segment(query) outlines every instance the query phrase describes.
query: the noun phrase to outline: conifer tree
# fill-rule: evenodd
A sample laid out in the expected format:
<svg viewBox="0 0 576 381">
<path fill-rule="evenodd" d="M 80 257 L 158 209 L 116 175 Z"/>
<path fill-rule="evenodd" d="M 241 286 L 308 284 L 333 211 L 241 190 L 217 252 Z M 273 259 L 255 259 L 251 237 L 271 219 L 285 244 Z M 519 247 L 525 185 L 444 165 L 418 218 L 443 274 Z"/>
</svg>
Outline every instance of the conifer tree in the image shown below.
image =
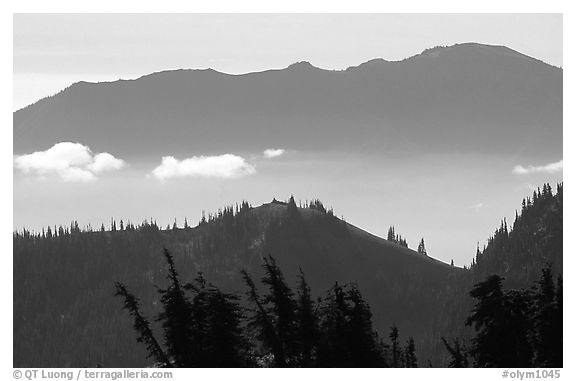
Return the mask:
<svg viewBox="0 0 576 381">
<path fill-rule="evenodd" d="M 388 232 L 387 236 L 387 240 L 392 242 L 396 242 L 396 237 L 394 229 L 394 226 L 390 226 Z"/>
<path fill-rule="evenodd" d="M 167 289 L 159 289 L 163 309 L 157 320 L 162 322 L 166 352 L 164 352 L 154 337 L 149 322 L 140 314 L 138 300 L 120 283 L 116 284 L 116 295 L 124 297 L 125 307 L 134 318 L 134 327 L 139 334 L 138 341 L 145 343 L 149 354 L 162 366 L 191 367 L 231 367 L 248 366 L 246 361 L 248 346 L 242 332 L 241 323 L 243 316 L 235 295 L 223 293 L 214 286 L 208 286 L 201 273 L 193 283 L 181 284 L 171 254 L 165 249 L 164 254 L 168 264 L 168 278 L 170 283 Z M 194 295 L 192 301 L 186 296 L 185 291 L 192 291 Z"/>
<path fill-rule="evenodd" d="M 241 273 L 248 288 L 247 294 L 248 300 L 255 305 L 254 315 L 249 322 L 249 326 L 256 330 L 256 336 L 262 343 L 265 349 L 269 350 L 274 355 L 274 365 L 278 367 L 286 367 L 287 363 L 285 351 L 281 340 L 278 334 L 273 317 L 266 308 L 265 302 L 258 293 L 255 283 L 246 271 L 242 269 Z"/>
<path fill-rule="evenodd" d="M 193 321 L 192 319 L 194 352 L 196 366 L 207 367 L 233 367 L 246 366 L 246 351 L 248 347 L 242 332 L 241 323 L 243 315 L 235 295 L 224 293 L 214 286 L 209 286 L 200 272 L 194 284 L 186 284 L 185 289 L 193 291 L 195 295 L 192 302 Z"/>
<path fill-rule="evenodd" d="M 294 295 L 292 291 L 285 281 L 282 273 L 275 261 L 273 257 L 269 256 L 268 258 L 264 258 L 264 265 L 265 274 L 261 282 L 269 288 L 269 294 L 265 297 L 265 301 L 269 306 L 269 314 L 274 316 L 276 333 L 287 357 L 288 358 L 296 354 L 294 345 L 296 333 L 296 304 L 294 300 Z"/>
<path fill-rule="evenodd" d="M 452 357 L 448 367 L 453 368 L 466 368 L 469 366 L 468 359 L 466 352 L 462 347 L 459 340 L 455 339 L 452 347 L 444 337 L 441 338 L 441 339 L 445 347 Z"/>
<path fill-rule="evenodd" d="M 425 246 L 424 239 L 422 238 L 418 246 L 417 251 L 418 253 L 422 254 L 427 255 L 427 252 Z"/>
<path fill-rule="evenodd" d="M 287 219 L 290 221 L 294 221 L 294 220 L 299 218 L 301 216 L 300 215 L 293 196 L 291 196 L 287 204 Z"/>
<path fill-rule="evenodd" d="M 145 344 L 149 358 L 153 358 L 160 366 L 167 367 L 172 366 L 167 356 L 154 336 L 149 321 L 140 313 L 140 306 L 137 298 L 129 292 L 123 284 L 117 281 L 115 285 L 116 291 L 116 296 L 121 296 L 124 300 L 124 308 L 128 310 L 130 314 L 134 319 L 133 327 L 139 335 L 137 341 Z"/>
<path fill-rule="evenodd" d="M 297 340 L 300 346 L 299 350 L 301 354 L 300 366 L 305 367 L 309 367 L 313 365 L 315 358 L 315 352 L 319 335 L 318 318 L 316 314 L 314 302 L 312 301 L 310 289 L 305 279 L 302 269 L 300 269 L 299 276 L 297 307 Z"/>
<path fill-rule="evenodd" d="M 477 284 L 469 294 L 478 300 L 471 314 L 466 321 L 466 325 L 473 326 L 477 332 L 472 341 L 471 353 L 474 358 L 476 367 L 529 367 L 532 355 L 530 345 L 528 341 L 529 319 L 529 302 L 528 295 L 522 291 L 511 292 L 506 295 L 502 289 L 502 278 L 494 274 L 486 280 Z"/>
<path fill-rule="evenodd" d="M 410 337 L 405 348 L 404 353 L 404 363 L 406 368 L 416 368 L 418 367 L 417 362 L 417 358 L 415 352 L 415 347 L 414 338 Z"/>
<path fill-rule="evenodd" d="M 398 328 L 394 325 L 393 325 L 390 332 L 389 336 L 391 343 L 391 367 L 396 368 L 402 367 L 401 361 L 402 359 L 401 351 L 399 341 L 399 337 Z"/>
<path fill-rule="evenodd" d="M 364 300 L 360 292 L 355 284 L 350 284 L 346 295 L 347 299 L 350 303 L 347 326 L 345 331 L 349 348 L 351 361 L 350 366 L 355 367 L 379 367 L 384 365 L 378 338 L 372 327 L 372 315 L 369 306 Z"/>
<path fill-rule="evenodd" d="M 160 300 L 163 306 L 163 310 L 159 315 L 157 320 L 161 322 L 164 330 L 164 343 L 167 349 L 167 353 L 173 360 L 177 367 L 192 367 L 196 366 L 194 355 L 195 354 L 193 341 L 194 335 L 192 324 L 193 320 L 193 307 L 180 282 L 179 276 L 176 270 L 172 255 L 164 248 L 164 255 L 168 264 L 168 278 L 170 283 L 167 289 L 157 289 L 161 296 Z"/>
<path fill-rule="evenodd" d="M 535 318 L 534 316 L 535 333 L 536 365 L 543 367 L 562 367 L 562 323 L 561 296 L 558 298 L 561 293 L 561 278 L 558 278 L 559 290 L 555 289 L 554 281 L 551 268 L 548 267 L 542 270 L 542 274 L 538 284 L 538 288 L 535 295 Z"/>
<path fill-rule="evenodd" d="M 318 358 L 318 366 L 323 367 L 341 367 L 350 362 L 347 355 L 349 348 L 347 344 L 346 337 L 343 333 L 346 328 L 346 318 L 348 314 L 348 306 L 345 300 L 345 293 L 341 286 L 336 282 L 334 286 L 327 292 L 327 296 L 323 301 L 322 310 L 321 337 L 319 345 Z"/>
</svg>

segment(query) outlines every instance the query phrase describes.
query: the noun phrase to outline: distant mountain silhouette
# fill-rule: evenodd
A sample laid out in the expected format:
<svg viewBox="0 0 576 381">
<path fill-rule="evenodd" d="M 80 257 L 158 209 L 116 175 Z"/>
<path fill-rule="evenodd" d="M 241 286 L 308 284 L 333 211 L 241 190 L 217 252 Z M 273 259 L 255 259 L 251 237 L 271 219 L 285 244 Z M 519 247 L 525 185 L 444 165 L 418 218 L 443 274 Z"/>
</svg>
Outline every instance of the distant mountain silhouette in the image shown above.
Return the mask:
<svg viewBox="0 0 576 381">
<path fill-rule="evenodd" d="M 562 70 L 505 47 L 468 43 L 430 49 L 408 59 L 393 62 L 377 59 L 340 71 L 321 70 L 306 62 L 299 62 L 284 69 L 237 75 L 230 75 L 211 70 L 179 70 L 158 72 L 137 79 L 102 83 L 79 82 L 60 92 L 14 113 L 14 152 L 18 154 L 45 149 L 59 141 L 78 141 L 97 151 L 111 152 L 122 157 L 171 154 L 176 155 L 255 151 L 280 145 L 292 149 L 315 151 L 335 149 L 341 150 L 407 153 L 422 152 L 459 152 L 517 153 L 530 152 L 533 156 L 562 153 Z"/>
</svg>

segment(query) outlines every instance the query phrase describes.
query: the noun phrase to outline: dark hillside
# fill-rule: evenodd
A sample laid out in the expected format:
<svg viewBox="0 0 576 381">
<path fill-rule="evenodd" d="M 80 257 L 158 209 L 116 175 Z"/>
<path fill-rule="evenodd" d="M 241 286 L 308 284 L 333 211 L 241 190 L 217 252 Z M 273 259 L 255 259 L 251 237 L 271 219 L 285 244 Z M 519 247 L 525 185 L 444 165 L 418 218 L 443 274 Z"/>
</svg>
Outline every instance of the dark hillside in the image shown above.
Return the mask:
<svg viewBox="0 0 576 381">
<path fill-rule="evenodd" d="M 540 278 L 542 269 L 550 265 L 553 272 L 558 275 L 563 275 L 563 184 L 558 184 L 554 193 L 549 183 L 534 191 L 531 197 L 525 198 L 522 202 L 522 207 L 511 226 L 504 220 L 483 249 L 478 251 L 474 264 L 472 268 L 475 280 L 483 279 L 492 274 L 498 274 L 506 279 L 505 285 L 514 288 L 523 288 L 527 287 Z"/>
<path fill-rule="evenodd" d="M 285 204 L 274 202 L 253 209 L 245 203 L 235 208 L 227 208 L 203 221 L 195 228 L 161 230 L 152 222 L 137 226 L 115 222 L 111 231 L 82 231 L 73 223 L 71 227 L 44 231 L 39 237 L 26 232 L 14 235 L 14 288 L 15 366 L 40 365 L 93 366 L 100 364 L 107 366 L 145 366 L 143 353 L 135 345 L 128 322 L 123 317 L 118 300 L 111 298 L 114 281 L 121 279 L 144 300 L 158 299 L 150 283 L 161 285 L 164 280 L 161 251 L 164 246 L 172 251 L 183 276 L 193 277 L 198 271 L 225 290 L 244 293 L 245 289 L 239 270 L 245 269 L 256 277 L 260 277 L 262 258 L 266 255 L 273 255 L 285 271 L 289 282 L 295 282 L 298 269 L 302 267 L 313 290 L 320 293 L 330 288 L 334 282 L 356 282 L 373 309 L 375 328 L 385 335 L 394 321 L 403 332 L 420 340 L 417 345 L 425 348 L 426 333 L 432 329 L 430 317 L 443 311 L 441 295 L 451 294 L 450 278 L 461 271 L 408 249 L 365 233 L 335 217 L 323 208 L 291 208 Z"/>
<path fill-rule="evenodd" d="M 69 227 L 49 228 L 36 235 L 27 231 L 14 233 L 14 367 L 41 367 L 146 366 L 146 352 L 135 342 L 135 335 L 118 299 L 114 297 L 114 282 L 120 280 L 145 302 L 142 310 L 149 318 L 158 312 L 158 294 L 153 285 L 164 286 L 166 274 L 162 256 L 162 248 L 170 249 L 183 280 L 190 282 L 200 270 L 208 280 L 227 292 L 235 292 L 242 296 L 246 290 L 240 271 L 245 268 L 256 280 L 262 277 L 262 260 L 269 255 L 274 257 L 292 286 L 296 283 L 298 270 L 302 269 L 315 297 L 331 288 L 334 283 L 355 283 L 372 310 L 374 329 L 385 337 L 394 322 L 405 337 L 414 336 L 417 356 L 423 366 L 429 360 L 437 367 L 448 363 L 448 353 L 443 348 L 441 337 L 467 339 L 472 333 L 463 325 L 473 306 L 469 293 L 475 283 L 495 274 L 504 277 L 505 288 L 528 288 L 539 279 L 543 268 L 550 265 L 555 274 L 562 275 L 562 216 L 563 186 L 559 184 L 555 193 L 548 184 L 525 201 L 512 229 L 504 222 L 477 257 L 470 270 L 459 269 L 402 246 L 369 234 L 336 217 L 317 200 L 299 209 L 294 202 L 274 202 L 253 208 L 247 203 L 226 208 L 201 220 L 198 226 L 160 230 L 154 222 L 145 222 L 138 226 L 115 220 L 109 230 L 81 230 L 75 222 Z"/>
</svg>

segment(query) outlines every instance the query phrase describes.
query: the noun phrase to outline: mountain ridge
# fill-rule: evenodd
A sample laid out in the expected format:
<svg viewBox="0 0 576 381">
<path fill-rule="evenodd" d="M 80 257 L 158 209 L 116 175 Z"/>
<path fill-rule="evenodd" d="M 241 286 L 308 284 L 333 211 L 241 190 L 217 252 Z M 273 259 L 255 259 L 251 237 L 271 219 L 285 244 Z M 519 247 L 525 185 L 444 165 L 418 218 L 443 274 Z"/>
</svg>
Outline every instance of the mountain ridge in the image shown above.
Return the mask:
<svg viewBox="0 0 576 381">
<path fill-rule="evenodd" d="M 419 153 L 424 152 L 463 152 L 514 153 L 549 156 L 562 150 L 562 70 L 506 48 L 469 44 L 433 49 L 401 61 L 372 60 L 345 70 L 323 70 L 303 61 L 284 68 L 237 75 L 221 73 L 211 69 L 184 69 L 152 73 L 133 80 L 97 83 L 79 82 L 52 96 L 13 113 L 14 154 L 44 150 L 61 141 L 77 141 L 99 151 L 111 152 L 120 156 L 159 155 L 194 155 L 212 152 L 258 152 L 281 141 L 286 148 L 305 151 L 328 150 Z M 139 145 L 133 144 L 134 136 L 138 136 Z"/>
<path fill-rule="evenodd" d="M 135 81 L 159 74 L 182 72 L 209 72 L 227 76 L 246 76 L 264 73 L 281 71 L 304 65 L 311 69 L 315 69 L 328 72 L 344 72 L 355 69 L 374 64 L 399 63 L 411 60 L 434 53 L 456 47 L 479 46 L 506 50 L 512 52 L 512 55 L 541 63 L 554 68 L 562 70 L 562 68 L 548 63 L 539 59 L 519 52 L 504 45 L 496 45 L 468 42 L 466 43 L 457 43 L 453 45 L 445 46 L 437 46 L 425 49 L 421 52 L 405 58 L 396 60 L 388 60 L 381 57 L 373 58 L 361 63 L 341 69 L 325 69 L 314 65 L 310 62 L 305 60 L 292 63 L 285 67 L 280 68 L 259 70 L 242 73 L 228 73 L 212 68 L 182 68 L 161 70 L 141 75 L 135 78 L 125 79 L 120 78 L 116 80 L 102 81 L 95 82 L 82 80 L 72 83 L 68 86 L 54 94 L 41 98 L 34 102 L 14 111 L 14 113 L 25 109 L 45 99 L 48 99 L 60 94 L 75 85 L 89 85 L 108 84 Z"/>
</svg>

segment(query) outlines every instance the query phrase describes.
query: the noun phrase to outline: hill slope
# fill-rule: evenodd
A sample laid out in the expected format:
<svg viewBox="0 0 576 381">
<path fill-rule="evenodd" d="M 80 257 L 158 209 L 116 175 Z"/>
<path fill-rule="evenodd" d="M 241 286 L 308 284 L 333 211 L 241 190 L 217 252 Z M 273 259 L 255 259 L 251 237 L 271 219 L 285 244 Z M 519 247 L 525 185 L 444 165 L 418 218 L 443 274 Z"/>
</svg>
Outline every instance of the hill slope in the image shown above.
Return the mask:
<svg viewBox="0 0 576 381">
<path fill-rule="evenodd" d="M 562 274 L 562 219 L 563 197 L 562 184 L 558 185 L 556 195 L 547 184 L 526 201 L 511 231 L 503 222 L 469 271 L 453 267 L 365 232 L 335 217 L 318 203 L 306 208 L 296 208 L 277 201 L 254 208 L 245 203 L 240 206 L 225 208 L 193 228 L 159 230 L 155 223 L 146 222 L 138 227 L 121 223 L 110 231 L 81 231 L 76 224 L 37 235 L 25 231 L 14 235 L 14 367 L 92 367 L 98 364 L 111 367 L 148 366 L 144 348 L 136 343 L 130 320 L 122 309 L 122 301 L 113 297 L 113 283 L 121 279 L 142 301 L 143 312 L 150 318 L 158 312 L 158 292 L 152 285 L 166 286 L 166 272 L 161 252 L 164 246 L 171 250 L 183 280 L 190 281 L 201 270 L 207 280 L 228 291 L 243 293 L 246 289 L 239 272 L 244 268 L 256 278 L 262 275 L 262 256 L 273 255 L 290 283 L 294 284 L 297 271 L 302 268 L 315 297 L 322 294 L 336 282 L 355 282 L 372 309 L 374 328 L 385 337 L 391 324 L 397 323 L 403 339 L 413 335 L 421 366 L 429 360 L 436 366 L 446 365 L 448 354 L 441 344 L 441 337 L 468 339 L 472 332 L 463 325 L 474 303 L 468 294 L 474 283 L 494 274 L 505 276 L 507 287 L 529 288 L 539 277 L 541 268 L 549 263 L 557 274 Z"/>
<path fill-rule="evenodd" d="M 99 83 L 79 82 L 60 92 L 14 113 L 14 153 L 19 154 L 46 149 L 59 141 L 77 141 L 97 151 L 106 151 L 125 157 L 148 155 L 183 155 L 225 152 L 259 151 L 282 143 L 283 147 L 302 150 L 337 149 L 356 151 L 364 150 L 411 153 L 425 151 L 440 152 L 451 151 L 529 152 L 533 155 L 557 154 L 562 148 L 562 70 L 504 47 L 475 44 L 460 44 L 455 46 L 434 48 L 402 61 L 373 60 L 341 71 L 321 70 L 304 61 L 283 69 L 240 75 L 229 75 L 211 70 L 180 70 L 155 73 L 134 80 Z"/>
<path fill-rule="evenodd" d="M 431 338 L 426 333 L 434 330 L 430 317 L 442 311 L 442 296 L 454 293 L 449 279 L 463 271 L 364 232 L 338 219 L 325 210 L 299 209 L 292 215 L 285 204 L 275 202 L 252 209 L 245 203 L 238 211 L 226 210 L 193 228 L 160 230 L 153 224 L 145 224 L 137 228 L 130 225 L 114 231 L 83 232 L 73 225 L 56 236 L 51 231 L 43 236 L 32 236 L 27 233 L 14 235 L 14 366 L 121 366 L 146 366 L 146 356 L 137 344 L 129 322 L 121 308 L 121 301 L 112 297 L 114 280 L 123 280 L 145 303 L 144 310 L 150 317 L 153 313 L 148 306 L 159 297 L 152 284 L 162 286 L 166 283 L 161 248 L 166 247 L 172 251 L 183 278 L 192 280 L 198 271 L 202 271 L 207 279 L 224 289 L 242 293 L 246 290 L 239 271 L 245 269 L 256 277 L 261 277 L 261 258 L 268 254 L 274 256 L 290 282 L 295 284 L 298 269 L 303 268 L 315 296 L 322 294 L 336 282 L 356 282 L 373 310 L 375 326 L 385 337 L 391 324 L 396 321 L 404 338 L 412 334 L 417 340 L 417 345 L 425 351 Z"/>
<path fill-rule="evenodd" d="M 554 194 L 550 184 L 545 184 L 533 192 L 532 196 L 523 199 L 521 212 L 509 228 L 505 219 L 489 240 L 487 246 L 477 252 L 474 264 L 471 268 L 474 280 L 479 281 L 493 274 L 499 274 L 506 279 L 505 285 L 516 288 L 527 288 L 540 278 L 542 269 L 549 265 L 555 275 L 563 275 L 563 184 L 559 183 Z"/>
</svg>

